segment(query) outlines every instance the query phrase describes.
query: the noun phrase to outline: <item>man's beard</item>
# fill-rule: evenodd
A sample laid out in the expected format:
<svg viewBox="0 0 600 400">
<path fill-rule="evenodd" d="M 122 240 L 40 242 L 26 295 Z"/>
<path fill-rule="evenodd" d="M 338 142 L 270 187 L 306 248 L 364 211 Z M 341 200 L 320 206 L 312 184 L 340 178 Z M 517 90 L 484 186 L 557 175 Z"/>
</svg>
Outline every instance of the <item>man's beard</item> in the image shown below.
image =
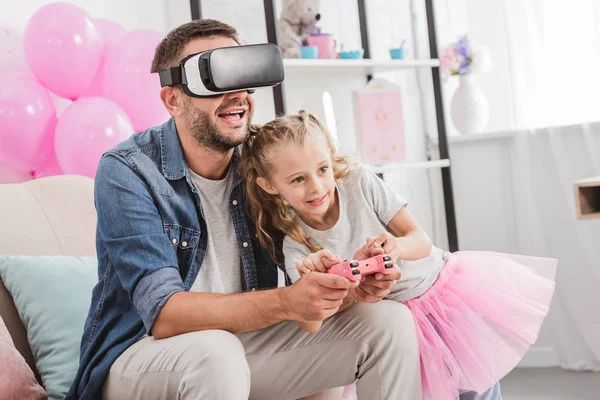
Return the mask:
<svg viewBox="0 0 600 400">
<path fill-rule="evenodd" d="M 190 101 L 186 99 L 184 103 L 185 120 L 191 136 L 198 145 L 208 148 L 221 153 L 225 153 L 237 146 L 245 142 L 248 138 L 250 134 L 250 121 L 251 117 L 249 105 L 246 101 L 228 105 L 220 108 L 224 109 L 234 106 L 246 106 L 249 110 L 244 114 L 248 117 L 244 136 L 238 139 L 229 138 L 223 134 L 211 119 L 208 113 L 200 110 L 193 106 Z"/>
</svg>

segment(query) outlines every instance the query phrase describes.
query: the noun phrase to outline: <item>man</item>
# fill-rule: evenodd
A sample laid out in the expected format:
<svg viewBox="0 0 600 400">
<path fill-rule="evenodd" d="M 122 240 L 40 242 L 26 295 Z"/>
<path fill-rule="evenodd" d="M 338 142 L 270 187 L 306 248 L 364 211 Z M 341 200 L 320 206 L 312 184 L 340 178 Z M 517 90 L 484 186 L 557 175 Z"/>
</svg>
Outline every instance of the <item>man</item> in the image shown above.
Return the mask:
<svg viewBox="0 0 600 400">
<path fill-rule="evenodd" d="M 209 98 L 188 97 L 180 87 L 163 87 L 159 95 L 173 119 L 163 125 L 135 135 L 103 156 L 96 175 L 95 200 L 98 215 L 97 236 L 99 282 L 93 290 L 92 302 L 82 338 L 80 367 L 67 398 L 146 399 L 294 399 L 332 387 L 344 386 L 358 379 L 358 395 L 366 399 L 417 399 L 421 396 L 418 348 L 412 316 L 404 305 L 381 299 L 387 295 L 400 272 L 382 280 L 368 279 L 356 287 L 344 278 L 329 274 L 310 273 L 291 286 L 277 289 L 277 271 L 260 250 L 252 223 L 245 214 L 243 178 L 238 167 L 237 146 L 246 140 L 254 108 L 253 98 L 246 90 Z M 157 72 L 176 66 L 186 56 L 208 50 L 240 44 L 234 28 L 214 20 L 196 20 L 172 30 L 157 47 L 151 70 Z M 295 320 L 326 320 L 316 334 L 301 332 Z"/>
</svg>

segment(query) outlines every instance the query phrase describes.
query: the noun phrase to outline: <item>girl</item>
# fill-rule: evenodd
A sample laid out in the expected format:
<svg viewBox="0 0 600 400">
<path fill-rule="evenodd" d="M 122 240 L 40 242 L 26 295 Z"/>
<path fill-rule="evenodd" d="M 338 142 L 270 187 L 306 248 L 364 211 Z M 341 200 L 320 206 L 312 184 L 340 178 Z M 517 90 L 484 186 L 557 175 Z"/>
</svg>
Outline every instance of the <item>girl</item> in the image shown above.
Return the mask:
<svg viewBox="0 0 600 400">
<path fill-rule="evenodd" d="M 301 111 L 298 115 L 280 117 L 253 131 L 242 152 L 244 169 L 247 179 L 247 193 L 257 225 L 260 242 L 275 260 L 280 262 L 283 255 L 286 272 L 292 281 L 300 280 L 302 274 L 314 271 L 324 272 L 331 263 L 332 254 L 337 256 L 333 262 L 351 258 L 367 239 L 373 254 L 388 253 L 400 269 L 403 276 L 393 287 L 387 299 L 404 302 L 414 315 L 420 348 L 423 397 L 436 400 L 455 399 L 464 391 L 484 392 L 515 367 L 530 345 L 534 343 L 549 306 L 554 289 L 553 276 L 556 260 L 482 252 L 445 252 L 432 245 L 429 238 L 407 210 L 407 203 L 374 174 L 358 165 L 352 166 L 347 159 L 336 155 L 333 140 L 321 123 L 311 114 Z M 301 322 L 301 328 L 310 331 L 317 330 L 321 322 Z M 550 278 L 539 275 L 531 268 L 546 269 Z M 282 240 L 282 254 L 276 251 Z M 377 241 L 370 238 L 378 236 L 385 239 Z"/>
</svg>

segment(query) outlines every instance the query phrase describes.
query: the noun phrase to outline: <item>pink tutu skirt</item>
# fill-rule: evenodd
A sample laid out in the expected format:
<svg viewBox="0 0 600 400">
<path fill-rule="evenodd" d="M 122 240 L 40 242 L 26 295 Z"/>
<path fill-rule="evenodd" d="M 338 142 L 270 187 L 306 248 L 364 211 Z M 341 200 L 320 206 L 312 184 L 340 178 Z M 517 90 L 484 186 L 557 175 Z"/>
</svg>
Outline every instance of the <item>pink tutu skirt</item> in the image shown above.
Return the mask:
<svg viewBox="0 0 600 400">
<path fill-rule="evenodd" d="M 406 302 L 415 319 L 420 349 L 423 399 L 456 400 L 460 393 L 467 391 L 484 392 L 514 368 L 537 338 L 541 324 L 548 312 L 555 285 L 554 276 L 557 260 L 486 252 L 447 253 L 448 259 L 437 280 L 431 288 L 422 295 Z"/>
</svg>

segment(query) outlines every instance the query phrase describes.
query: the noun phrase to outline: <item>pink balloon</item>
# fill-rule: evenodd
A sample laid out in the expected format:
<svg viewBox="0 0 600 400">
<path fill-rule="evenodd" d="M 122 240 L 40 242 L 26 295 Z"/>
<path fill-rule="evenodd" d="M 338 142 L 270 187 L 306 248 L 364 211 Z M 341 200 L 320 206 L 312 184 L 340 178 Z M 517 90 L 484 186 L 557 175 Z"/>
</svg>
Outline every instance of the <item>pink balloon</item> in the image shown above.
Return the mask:
<svg viewBox="0 0 600 400">
<path fill-rule="evenodd" d="M 51 98 L 54 104 L 56 112 L 56 116 L 59 117 L 68 107 L 74 101 L 60 97 L 51 92 L 49 92 Z"/>
<path fill-rule="evenodd" d="M 27 61 L 36 78 L 47 88 L 61 97 L 72 99 L 78 98 L 83 91 L 91 85 L 98 70 L 102 56 L 103 42 L 90 16 L 81 8 L 70 3 L 59 2 L 47 4 L 39 8 L 30 19 L 25 30 L 24 39 L 24 48 Z"/>
<path fill-rule="evenodd" d="M 15 170 L 26 171 L 31 171 L 45 164 L 52 154 L 52 146 L 56 121 L 55 107 L 48 91 L 39 84 L 33 77 L 22 74 L 3 76 L 3 82 L 0 86 L 0 163 L 6 165 Z"/>
<path fill-rule="evenodd" d="M 55 145 L 56 157 L 61 169 L 66 174 L 77 174 L 94 178 L 99 161 L 103 153 L 129 137 L 134 131 L 132 124 L 124 111 L 115 103 L 105 98 L 97 97 L 84 97 L 73 102 L 60 117 L 56 129 Z"/>
<path fill-rule="evenodd" d="M 96 18 L 94 21 L 95 26 L 103 40 L 104 45 L 103 48 L 101 64 L 91 86 L 87 88 L 81 96 L 104 96 L 103 85 L 103 81 L 104 69 L 103 65 L 108 48 L 119 40 L 127 31 L 117 23 L 108 19 L 102 18 Z"/>
<path fill-rule="evenodd" d="M 116 22 L 105 18 L 94 18 L 94 24 L 99 32 L 101 37 L 103 40 L 105 49 L 109 46 L 115 43 L 120 39 L 126 34 L 126 30 L 120 25 Z"/>
<path fill-rule="evenodd" d="M 158 74 L 150 74 L 151 64 L 156 47 L 162 38 L 161 34 L 151 30 L 135 30 L 127 33 L 116 43 L 109 48 L 104 63 L 103 87 L 105 96 L 120 105 L 126 112 L 130 118 L 136 131 L 142 131 L 152 126 L 161 124 L 168 119 L 169 115 L 160 99 L 160 83 Z"/>
<path fill-rule="evenodd" d="M 4 165 L 0 165 L 0 184 L 19 183 L 27 181 L 32 179 L 32 173 L 25 171 L 16 171 Z"/>
<path fill-rule="evenodd" d="M 55 156 L 53 155 L 49 161 L 43 166 L 32 173 L 34 179 L 38 179 L 40 178 L 59 175 L 64 174 Z"/>
</svg>

